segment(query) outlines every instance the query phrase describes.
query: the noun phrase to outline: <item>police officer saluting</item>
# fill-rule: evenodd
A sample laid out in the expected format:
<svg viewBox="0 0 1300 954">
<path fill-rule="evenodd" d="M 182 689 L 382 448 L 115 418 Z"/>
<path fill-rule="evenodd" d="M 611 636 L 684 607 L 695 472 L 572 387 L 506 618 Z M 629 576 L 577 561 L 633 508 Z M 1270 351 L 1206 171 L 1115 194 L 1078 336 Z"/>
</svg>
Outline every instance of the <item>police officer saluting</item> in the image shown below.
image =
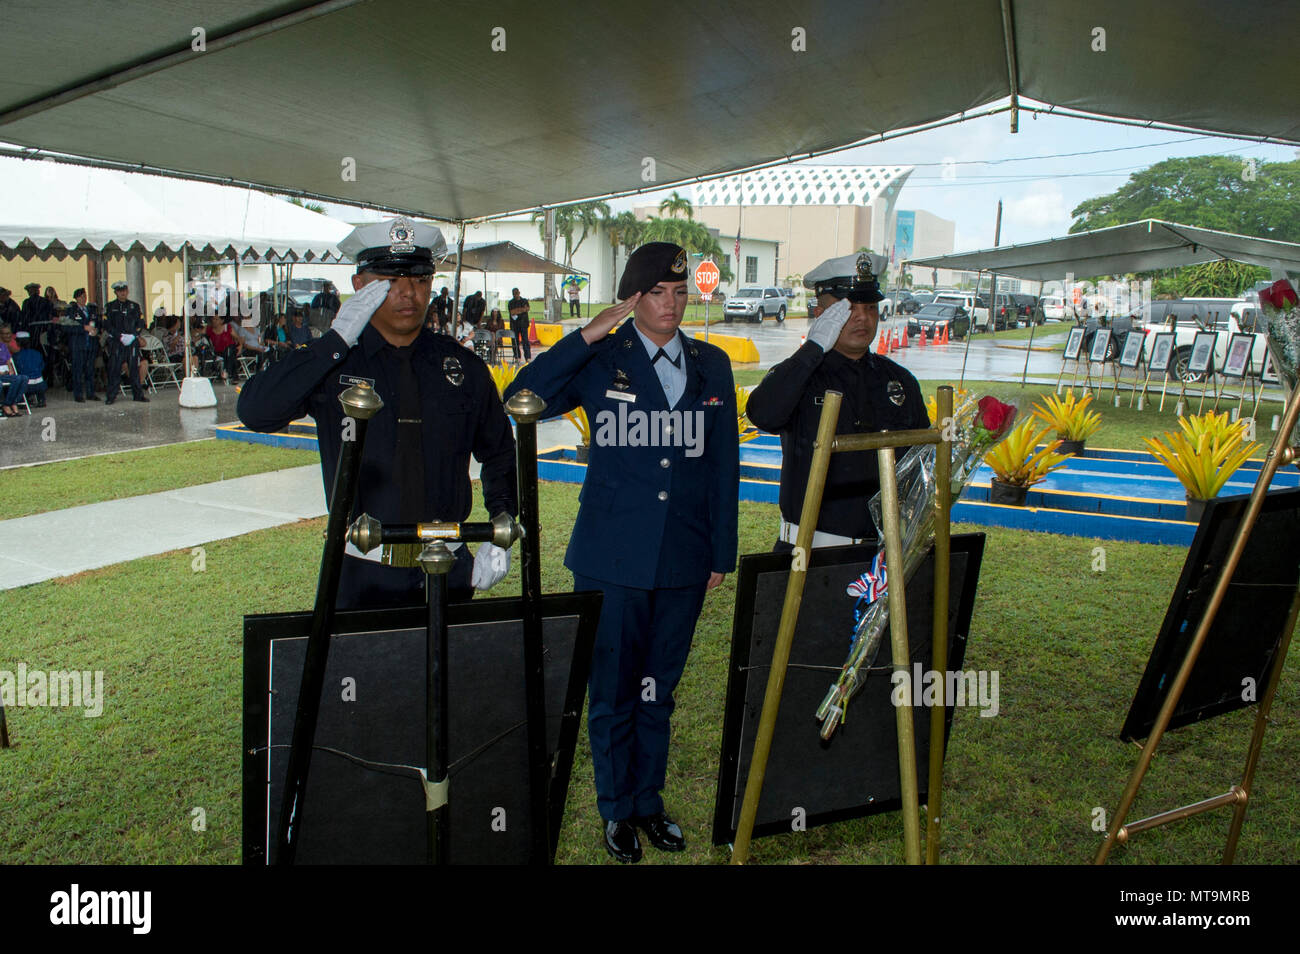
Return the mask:
<svg viewBox="0 0 1300 954">
<path fill-rule="evenodd" d="M 466 520 L 471 512 L 470 453 L 480 462 L 484 501 L 489 515 L 518 513 L 514 438 L 486 364 L 453 340 L 423 327 L 437 257 L 447 254 L 443 236 L 437 228 L 401 218 L 357 228 L 338 245 L 358 266 L 352 282 L 356 294 L 342 304 L 328 331 L 248 380 L 238 400 L 238 416 L 249 429 L 272 432 L 307 414 L 315 419 L 327 500 L 331 491 L 343 437 L 344 415 L 338 396 L 357 382 L 373 386 L 385 406 L 368 424 L 354 515 L 365 512 L 386 524 Z M 419 567 L 394 567 L 379 562 L 381 547 L 364 554 L 349 542 L 336 601 L 338 608 L 377 608 L 423 604 L 425 573 Z M 452 544 L 458 562 L 447 580 L 450 600 L 465 600 L 502 580 L 509 567 L 509 551 L 483 542 L 472 561 L 466 545 Z"/>
<path fill-rule="evenodd" d="M 806 343 L 789 358 L 774 367 L 748 398 L 747 416 L 759 428 L 780 435 L 783 453 L 779 501 L 782 519 L 775 552 L 791 551 L 796 538 L 825 391 L 834 390 L 844 394 L 835 433 L 848 434 L 930 427 L 929 417 L 916 378 L 899 364 L 871 352 L 879 321 L 878 302 L 883 298 L 868 254 L 830 259 L 805 275 L 804 284 L 816 294 L 816 317 L 809 327 Z M 880 487 L 876 451 L 832 454 L 813 546 L 832 546 L 875 541 L 875 529 L 866 505 Z"/>
<path fill-rule="evenodd" d="M 140 305 L 128 299 L 128 284 L 124 281 L 116 281 L 111 286 L 115 294 L 115 300 L 108 303 L 104 313 L 104 323 L 108 338 L 105 351 L 105 361 L 107 372 L 106 405 L 112 405 L 120 393 L 120 379 L 122 363 L 126 364 L 134 401 L 147 403 L 149 399 L 144 396 L 139 377 L 139 333 L 146 329 Z"/>
<path fill-rule="evenodd" d="M 523 368 L 506 393 L 529 388 L 545 400 L 549 417 L 583 406 L 594 434 L 579 511 L 565 558 L 577 591 L 600 590 L 604 594 L 589 683 L 589 732 L 598 802 L 607 852 L 623 863 L 642 858 L 638 828 L 658 850 L 679 851 L 686 847 L 682 832 L 665 811 L 663 800 L 673 694 L 682 673 L 706 592 L 735 567 L 737 544 L 738 450 L 735 393 L 729 358 L 717 347 L 686 338 L 679 330 L 687 299 L 687 252 L 668 242 L 641 245 L 629 258 L 617 292 L 619 301 Z M 609 335 L 629 313 L 635 318 Z"/>
</svg>

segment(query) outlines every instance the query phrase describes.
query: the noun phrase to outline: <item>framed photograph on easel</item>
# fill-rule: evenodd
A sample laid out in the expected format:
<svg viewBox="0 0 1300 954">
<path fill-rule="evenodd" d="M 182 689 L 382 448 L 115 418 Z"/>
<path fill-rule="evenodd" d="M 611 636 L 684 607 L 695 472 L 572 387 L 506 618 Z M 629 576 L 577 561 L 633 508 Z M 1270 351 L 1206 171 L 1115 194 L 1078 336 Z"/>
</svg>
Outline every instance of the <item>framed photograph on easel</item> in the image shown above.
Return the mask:
<svg viewBox="0 0 1300 954">
<path fill-rule="evenodd" d="M 1194 384 L 1198 379 L 1201 386 L 1201 394 L 1197 414 L 1203 411 L 1206 396 L 1210 386 L 1214 387 L 1217 403 L 1218 393 L 1216 376 L 1217 370 L 1214 366 L 1214 348 L 1217 341 L 1217 334 L 1212 331 L 1202 331 L 1195 334 L 1187 369 L 1188 373 L 1186 377 L 1191 378 Z M 1188 382 L 1183 380 L 1183 394 L 1185 397 Z"/>
<path fill-rule="evenodd" d="M 1077 378 L 1085 329 L 1081 326 L 1076 326 L 1070 330 L 1063 354 L 1063 358 L 1056 385 L 1056 394 L 1061 394 L 1061 384 L 1066 364 L 1073 361 L 1074 367 L 1072 372 L 1071 389 L 1072 391 Z"/>
<path fill-rule="evenodd" d="M 1254 334 L 1234 333 L 1231 337 L 1225 362 L 1222 372 L 1225 377 L 1241 379 L 1245 377 L 1249 370 L 1251 353 L 1254 343 Z"/>
<path fill-rule="evenodd" d="M 1160 408 L 1162 412 L 1167 391 L 1169 366 L 1172 358 L 1175 332 L 1160 332 L 1154 335 L 1151 350 L 1151 356 L 1148 362 L 1146 381 L 1143 388 L 1145 393 L 1152 375 L 1157 373 L 1162 381 L 1162 390 Z"/>
<path fill-rule="evenodd" d="M 1124 368 L 1133 370 L 1133 377 L 1130 393 L 1130 408 L 1138 397 L 1141 374 L 1137 369 L 1142 362 L 1144 352 L 1145 332 L 1140 330 L 1133 330 L 1126 333 L 1119 360 L 1119 371 L 1117 376 L 1121 378 Z M 1115 399 L 1118 401 L 1118 392 Z M 1142 407 L 1141 401 L 1138 408 Z"/>
</svg>

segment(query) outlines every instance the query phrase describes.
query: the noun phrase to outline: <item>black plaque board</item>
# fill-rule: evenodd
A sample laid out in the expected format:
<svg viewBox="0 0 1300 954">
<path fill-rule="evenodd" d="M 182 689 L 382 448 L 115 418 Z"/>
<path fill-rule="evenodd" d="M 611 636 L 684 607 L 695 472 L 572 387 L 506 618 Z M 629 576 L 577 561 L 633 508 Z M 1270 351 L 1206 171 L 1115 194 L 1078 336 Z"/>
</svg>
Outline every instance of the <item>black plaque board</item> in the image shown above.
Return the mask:
<svg viewBox="0 0 1300 954">
<path fill-rule="evenodd" d="M 339 612 L 332 641 L 296 860 L 300 864 L 423 864 L 426 859 L 426 811 L 420 771 L 425 762 L 425 608 Z M 489 599 L 448 606 L 451 863 L 510 864 L 528 861 L 530 837 L 521 600 Z M 244 863 L 275 863 L 279 806 L 311 613 L 245 616 L 244 761 Z M 549 796 L 553 856 L 562 819 L 600 604 L 600 593 L 550 595 L 542 598 L 548 748 L 555 768 Z"/>
<path fill-rule="evenodd" d="M 1172 729 L 1255 704 L 1262 696 L 1279 648 L 1300 571 L 1300 488 L 1269 492 L 1168 728 Z M 1212 499 L 1206 507 L 1167 612 L 1120 735 L 1125 742 L 1145 739 L 1150 733 L 1204 615 L 1236 531 L 1246 511 L 1250 495 Z M 1247 692 L 1247 679 L 1253 680 L 1253 693 Z"/>
<path fill-rule="evenodd" d="M 887 630 L 868 680 L 849 705 L 847 719 L 828 743 L 820 740 L 816 709 L 835 680 L 849 650 L 854 600 L 844 590 L 866 567 L 876 551 L 871 545 L 814 549 L 810 562 L 782 699 L 754 829 L 755 837 L 790 832 L 794 809 L 801 808 L 807 827 L 899 809 L 901 805 L 895 710 L 891 700 L 891 649 Z M 722 846 L 734 840 L 780 617 L 791 558 L 789 553 L 746 555 L 740 560 L 719 780 L 713 826 L 713 843 Z M 951 537 L 949 670 L 962 668 L 985 537 L 977 533 Z M 930 670 L 934 568 L 932 552 L 907 581 L 908 631 L 912 660 Z M 930 709 L 918 705 L 915 711 L 917 760 L 922 802 L 927 795 Z M 950 728 L 954 708 L 949 700 L 946 728 Z"/>
</svg>

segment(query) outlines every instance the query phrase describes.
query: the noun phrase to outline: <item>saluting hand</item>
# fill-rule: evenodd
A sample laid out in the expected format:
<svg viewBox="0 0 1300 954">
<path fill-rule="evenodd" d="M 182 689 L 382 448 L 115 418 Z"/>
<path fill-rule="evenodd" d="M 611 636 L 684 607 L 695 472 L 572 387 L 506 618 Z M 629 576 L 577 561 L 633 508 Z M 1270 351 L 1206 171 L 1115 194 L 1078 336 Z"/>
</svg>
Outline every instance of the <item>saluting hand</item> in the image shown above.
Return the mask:
<svg viewBox="0 0 1300 954">
<path fill-rule="evenodd" d="M 590 345 L 602 339 L 631 312 L 641 297 L 641 293 L 637 293 L 624 301 L 613 305 L 603 310 L 580 331 L 584 340 Z"/>
<path fill-rule="evenodd" d="M 356 345 L 360 335 L 374 314 L 382 305 L 387 297 L 391 282 L 387 280 L 380 280 L 369 283 L 360 289 L 341 306 L 330 327 L 339 334 L 350 348 Z"/>
</svg>

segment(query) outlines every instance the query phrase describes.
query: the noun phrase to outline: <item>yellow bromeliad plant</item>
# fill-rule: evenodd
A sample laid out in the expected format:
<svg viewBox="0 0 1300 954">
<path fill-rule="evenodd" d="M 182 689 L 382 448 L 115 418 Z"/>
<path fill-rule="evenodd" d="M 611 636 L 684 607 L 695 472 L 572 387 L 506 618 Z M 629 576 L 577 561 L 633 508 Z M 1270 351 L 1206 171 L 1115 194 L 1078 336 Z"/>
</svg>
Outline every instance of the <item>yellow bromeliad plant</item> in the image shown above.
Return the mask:
<svg viewBox="0 0 1300 954">
<path fill-rule="evenodd" d="M 1001 482 L 1022 487 L 1029 487 L 1043 480 L 1049 473 L 1065 464 L 1071 455 L 1056 452 L 1062 441 L 1058 439 L 1046 445 L 1042 450 L 1035 450 L 1038 444 L 1049 432 L 1050 428 L 1035 429 L 1033 416 L 1019 425 L 986 455 L 985 461 Z"/>
<path fill-rule="evenodd" d="M 1246 421 L 1230 422 L 1227 412 L 1210 413 L 1178 419 L 1182 433 L 1164 432 L 1168 446 L 1158 438 L 1143 438 L 1154 456 L 1177 476 L 1190 498 L 1205 500 L 1214 498 L 1231 476 L 1261 446 L 1255 442 L 1246 443 Z"/>
<path fill-rule="evenodd" d="M 590 424 L 584 408 L 580 405 L 563 415 L 570 421 L 579 432 L 581 445 L 591 446 L 591 433 Z"/>
<path fill-rule="evenodd" d="M 738 420 L 739 443 L 743 443 L 757 438 L 760 433 L 750 422 L 747 417 L 747 404 L 749 396 L 755 386 L 742 387 L 738 386 L 735 390 Z"/>
<path fill-rule="evenodd" d="M 1101 426 L 1101 417 L 1098 412 L 1087 410 L 1094 397 L 1091 393 L 1085 395 L 1083 399 L 1076 402 L 1072 389 L 1065 396 L 1063 400 L 1053 395 L 1046 395 L 1043 399 L 1043 404 L 1035 404 L 1032 413 L 1052 429 L 1056 437 L 1064 441 L 1086 441 Z"/>
<path fill-rule="evenodd" d="M 929 419 L 932 425 L 936 422 L 937 416 L 937 395 L 931 395 L 926 400 L 926 405 Z M 961 407 L 966 397 L 969 393 L 968 389 L 954 389 L 954 400 L 953 405 L 955 409 Z"/>
<path fill-rule="evenodd" d="M 518 374 L 519 365 L 489 365 L 490 373 L 498 391 L 499 397 L 504 400 L 506 390 Z"/>
</svg>

